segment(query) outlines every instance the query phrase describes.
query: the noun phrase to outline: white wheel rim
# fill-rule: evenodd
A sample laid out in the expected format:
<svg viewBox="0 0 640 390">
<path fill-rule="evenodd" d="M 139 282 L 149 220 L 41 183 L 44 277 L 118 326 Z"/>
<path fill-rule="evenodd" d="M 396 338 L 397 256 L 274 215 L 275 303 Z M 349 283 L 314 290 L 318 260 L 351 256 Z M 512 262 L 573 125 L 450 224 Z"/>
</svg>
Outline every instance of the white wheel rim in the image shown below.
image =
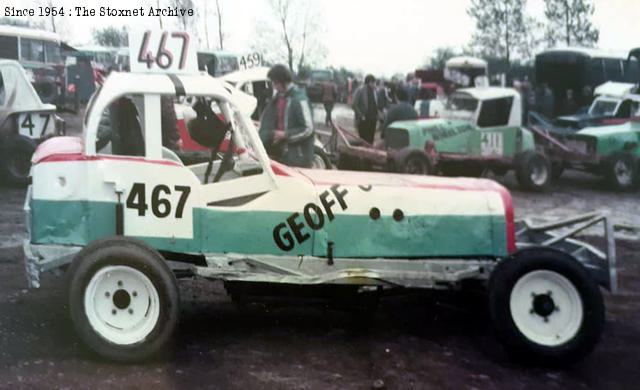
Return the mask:
<svg viewBox="0 0 640 390">
<path fill-rule="evenodd" d="M 631 171 L 630 169 L 624 161 L 618 160 L 620 161 L 617 161 L 614 167 L 614 171 L 617 178 L 618 182 L 624 185 L 630 184 L 631 180 Z"/>
<path fill-rule="evenodd" d="M 537 344 L 551 347 L 563 344 L 575 337 L 581 326 L 583 319 L 583 303 L 575 286 L 565 277 L 557 272 L 546 270 L 538 270 L 527 273 L 519 279 L 513 288 L 510 297 L 510 309 L 512 318 L 519 331 L 528 339 Z M 544 295 L 549 295 L 552 301 L 553 309 L 548 313 L 549 306 L 539 304 L 548 302 Z"/>
<path fill-rule="evenodd" d="M 533 167 L 531 174 L 531 179 L 533 183 L 539 186 L 544 184 L 547 180 L 548 174 L 547 170 L 545 166 L 541 164 L 535 164 Z"/>
<path fill-rule="evenodd" d="M 91 278 L 85 290 L 84 301 L 85 312 L 89 322 L 94 331 L 110 342 L 119 345 L 129 345 L 141 342 L 152 332 L 158 321 L 160 312 L 158 292 L 149 278 L 141 272 L 131 267 L 125 266 L 109 266 L 101 269 Z"/>
<path fill-rule="evenodd" d="M 318 154 L 314 154 L 313 165 L 312 163 L 312 168 L 317 169 L 326 169 L 326 165 L 323 158 Z"/>
</svg>

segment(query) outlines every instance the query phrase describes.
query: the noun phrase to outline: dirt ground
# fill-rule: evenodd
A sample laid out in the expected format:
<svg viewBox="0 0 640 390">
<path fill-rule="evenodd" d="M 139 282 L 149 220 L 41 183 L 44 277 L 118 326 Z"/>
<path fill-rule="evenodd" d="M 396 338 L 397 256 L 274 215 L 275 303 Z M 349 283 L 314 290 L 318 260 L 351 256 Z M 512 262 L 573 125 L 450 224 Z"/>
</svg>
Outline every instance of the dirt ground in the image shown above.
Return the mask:
<svg viewBox="0 0 640 390">
<path fill-rule="evenodd" d="M 607 318 L 603 338 L 592 354 L 575 366 L 561 370 L 524 366 L 510 360 L 492 334 L 485 304 L 481 298 L 462 296 L 435 296 L 420 292 L 390 297 L 382 300 L 369 330 L 353 328 L 354 314 L 321 305 L 293 302 L 281 306 L 255 305 L 239 308 L 229 299 L 220 284 L 199 280 L 181 280 L 182 307 L 180 321 L 171 349 L 154 361 L 139 365 L 121 365 L 102 361 L 84 348 L 72 329 L 64 298 L 64 278 L 48 275 L 39 290 L 27 290 L 23 271 L 21 241 L 25 237 L 22 210 L 25 190 L 0 188 L 3 204 L 0 210 L 0 389 L 33 388 L 153 388 L 312 389 L 614 389 L 636 389 L 640 380 L 637 358 L 640 351 L 640 243 L 632 236 L 621 236 L 617 243 L 621 292 L 615 296 L 605 292 Z M 570 172 L 547 194 L 534 194 L 518 191 L 513 178 L 508 176 L 502 182 L 512 190 L 517 216 L 531 215 L 553 217 L 598 209 L 608 209 L 617 223 L 638 223 L 639 211 L 638 193 L 621 194 L 605 191 L 594 177 Z"/>
</svg>

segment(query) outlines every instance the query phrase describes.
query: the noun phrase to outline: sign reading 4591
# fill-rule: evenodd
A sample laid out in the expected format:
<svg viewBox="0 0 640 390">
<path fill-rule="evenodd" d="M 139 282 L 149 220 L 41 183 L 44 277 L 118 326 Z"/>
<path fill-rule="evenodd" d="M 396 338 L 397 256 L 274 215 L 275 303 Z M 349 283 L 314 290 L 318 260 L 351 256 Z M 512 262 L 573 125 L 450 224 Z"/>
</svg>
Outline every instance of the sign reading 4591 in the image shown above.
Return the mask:
<svg viewBox="0 0 640 390">
<path fill-rule="evenodd" d="M 129 36 L 129 51 L 131 68 L 131 72 L 146 73 L 198 73 L 197 58 L 197 40 L 192 39 L 188 33 L 183 31 L 151 30 L 132 31 Z"/>
</svg>

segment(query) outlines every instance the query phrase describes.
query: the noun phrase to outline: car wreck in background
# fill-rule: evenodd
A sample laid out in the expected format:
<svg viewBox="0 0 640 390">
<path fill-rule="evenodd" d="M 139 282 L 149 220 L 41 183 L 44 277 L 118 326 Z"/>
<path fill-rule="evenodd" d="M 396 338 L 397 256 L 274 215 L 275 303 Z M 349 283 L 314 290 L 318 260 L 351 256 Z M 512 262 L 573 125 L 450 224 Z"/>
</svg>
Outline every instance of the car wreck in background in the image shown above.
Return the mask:
<svg viewBox="0 0 640 390">
<path fill-rule="evenodd" d="M 37 144 L 54 135 L 64 135 L 64 122 L 56 114 L 56 106 L 43 103 L 28 78 L 24 69 L 17 61 L 9 60 L 0 60 L 0 172 L 2 180 L 12 185 L 24 186 L 28 184 L 29 171 L 31 166 L 31 158 L 36 148 Z"/>
</svg>

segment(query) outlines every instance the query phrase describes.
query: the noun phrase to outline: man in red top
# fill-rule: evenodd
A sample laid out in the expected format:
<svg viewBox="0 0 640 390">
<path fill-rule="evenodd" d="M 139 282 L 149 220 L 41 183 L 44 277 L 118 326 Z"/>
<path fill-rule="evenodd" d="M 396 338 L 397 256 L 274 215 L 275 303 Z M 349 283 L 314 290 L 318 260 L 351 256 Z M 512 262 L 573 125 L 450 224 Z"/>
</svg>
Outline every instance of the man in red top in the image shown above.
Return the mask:
<svg viewBox="0 0 640 390">
<path fill-rule="evenodd" d="M 337 97 L 337 86 L 332 80 L 328 80 L 323 83 L 323 93 L 322 98 L 325 110 L 325 125 L 328 126 L 332 123 L 332 111 L 335 101 Z"/>
<path fill-rule="evenodd" d="M 304 90 L 296 87 L 292 81 L 292 75 L 287 67 L 279 64 L 272 67 L 268 72 L 268 76 L 277 93 L 267 106 L 261 116 L 259 134 L 262 141 L 267 151 L 273 153 L 277 143 L 275 135 L 277 131 L 284 131 L 283 150 L 278 157 L 287 165 L 299 167 L 311 167 L 312 163 L 315 134 L 309 102 Z"/>
</svg>

